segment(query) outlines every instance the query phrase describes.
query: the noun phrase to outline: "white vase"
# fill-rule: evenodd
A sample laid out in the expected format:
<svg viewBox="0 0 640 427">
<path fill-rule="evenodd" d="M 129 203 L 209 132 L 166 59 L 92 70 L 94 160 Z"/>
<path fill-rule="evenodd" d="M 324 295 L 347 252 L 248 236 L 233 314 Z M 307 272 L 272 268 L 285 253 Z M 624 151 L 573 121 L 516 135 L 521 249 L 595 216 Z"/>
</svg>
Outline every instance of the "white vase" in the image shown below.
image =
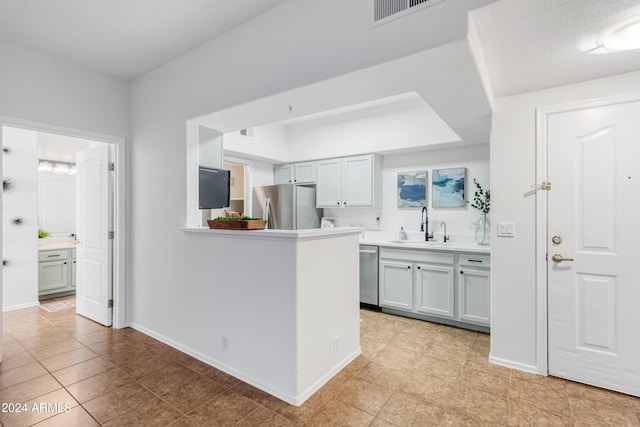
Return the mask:
<svg viewBox="0 0 640 427">
<path fill-rule="evenodd" d="M 480 245 L 489 245 L 491 242 L 491 226 L 490 221 L 488 215 L 483 213 L 479 219 L 476 224 L 475 233 L 475 241 Z"/>
</svg>

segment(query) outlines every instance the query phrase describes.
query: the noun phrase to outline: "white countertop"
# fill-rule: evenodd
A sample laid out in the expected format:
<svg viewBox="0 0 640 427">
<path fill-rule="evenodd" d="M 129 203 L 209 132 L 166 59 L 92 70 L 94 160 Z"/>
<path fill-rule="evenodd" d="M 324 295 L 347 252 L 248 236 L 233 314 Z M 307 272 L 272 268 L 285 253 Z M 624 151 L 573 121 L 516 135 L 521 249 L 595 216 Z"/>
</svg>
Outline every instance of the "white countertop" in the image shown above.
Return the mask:
<svg viewBox="0 0 640 427">
<path fill-rule="evenodd" d="M 364 229 L 357 227 L 341 227 L 320 229 L 288 230 L 273 230 L 269 229 L 261 230 L 229 230 L 211 229 L 202 227 L 200 228 L 182 227 L 181 230 L 187 233 L 192 233 L 214 237 L 227 238 L 278 240 L 290 240 L 294 241 L 319 239 L 336 237 L 346 235 L 361 234 Z"/>
<path fill-rule="evenodd" d="M 72 249 L 76 247 L 76 239 L 69 237 L 48 237 L 46 238 L 38 239 L 38 251 L 47 250 Z"/>
<path fill-rule="evenodd" d="M 366 230 L 362 234 L 359 244 L 366 244 L 399 249 L 412 249 L 453 252 L 461 252 L 487 254 L 491 254 L 491 246 L 479 245 L 469 236 L 453 236 L 450 241 L 445 243 L 440 240 L 426 242 L 423 240 L 419 240 L 411 238 L 408 240 L 399 241 L 397 232 L 373 231 Z"/>
</svg>

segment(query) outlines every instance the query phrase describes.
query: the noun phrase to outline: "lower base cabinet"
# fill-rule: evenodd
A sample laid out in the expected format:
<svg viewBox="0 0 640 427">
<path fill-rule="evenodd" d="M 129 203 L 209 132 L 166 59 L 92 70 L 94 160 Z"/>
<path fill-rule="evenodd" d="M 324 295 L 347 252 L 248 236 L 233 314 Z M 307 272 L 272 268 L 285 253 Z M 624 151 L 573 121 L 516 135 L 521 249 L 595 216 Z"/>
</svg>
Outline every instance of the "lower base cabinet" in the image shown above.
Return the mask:
<svg viewBox="0 0 640 427">
<path fill-rule="evenodd" d="M 459 317 L 460 320 L 473 323 L 486 325 L 490 325 L 490 257 L 487 255 L 480 255 L 460 254 L 458 262 Z"/>
<path fill-rule="evenodd" d="M 40 296 L 71 291 L 75 291 L 75 261 L 75 249 L 57 249 L 53 250 L 43 250 L 39 251 L 38 277 L 38 295 Z"/>
<path fill-rule="evenodd" d="M 380 305 L 387 307 L 405 310 L 411 310 L 413 307 L 413 294 L 414 282 L 412 264 L 408 262 L 380 260 L 379 265 L 380 270 L 379 275 L 380 296 L 379 294 Z"/>
<path fill-rule="evenodd" d="M 450 320 L 455 322 L 486 326 L 490 326 L 490 256 L 416 249 L 416 250 L 380 247 L 379 273 L 380 307 Z"/>
<path fill-rule="evenodd" d="M 455 298 L 454 287 L 455 275 L 453 266 L 443 265 L 417 264 L 415 273 L 416 277 L 416 293 L 417 299 L 415 308 L 418 313 L 433 315 L 450 318 L 455 318 Z"/>
</svg>

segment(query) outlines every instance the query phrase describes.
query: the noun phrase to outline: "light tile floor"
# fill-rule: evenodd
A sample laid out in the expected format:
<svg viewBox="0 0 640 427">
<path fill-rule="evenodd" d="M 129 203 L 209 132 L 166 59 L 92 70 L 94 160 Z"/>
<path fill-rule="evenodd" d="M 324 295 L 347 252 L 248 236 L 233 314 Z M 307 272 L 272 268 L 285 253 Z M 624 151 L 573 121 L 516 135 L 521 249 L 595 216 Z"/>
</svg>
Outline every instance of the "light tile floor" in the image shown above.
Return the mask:
<svg viewBox="0 0 640 427">
<path fill-rule="evenodd" d="M 362 310 L 361 339 L 363 355 L 348 366 L 300 407 L 294 407 L 132 329 L 116 330 L 105 328 L 75 314 L 73 309 L 51 312 L 36 307 L 5 313 L 3 340 L 4 360 L 0 365 L 0 422 L 4 426 L 177 426 L 458 426 L 467 425 L 490 426 L 640 426 L 640 399 L 554 378 L 531 375 L 489 364 L 487 360 L 489 349 L 489 335 Z"/>
</svg>

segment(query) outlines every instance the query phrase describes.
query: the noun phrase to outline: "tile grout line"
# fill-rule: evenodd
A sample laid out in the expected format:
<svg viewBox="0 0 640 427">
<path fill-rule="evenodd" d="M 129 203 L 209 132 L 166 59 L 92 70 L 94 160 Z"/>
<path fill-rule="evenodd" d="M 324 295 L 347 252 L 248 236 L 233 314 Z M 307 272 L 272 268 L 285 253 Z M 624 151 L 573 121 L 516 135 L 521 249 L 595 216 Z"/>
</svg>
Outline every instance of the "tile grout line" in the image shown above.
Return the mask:
<svg viewBox="0 0 640 427">
<path fill-rule="evenodd" d="M 25 348 L 26 350 L 47 373 L 37 378 L 40 378 L 46 375 L 50 375 L 60 386 L 77 404 L 76 407 L 79 407 L 89 414 L 99 426 L 103 425 L 97 421 L 89 411 L 87 411 L 84 407 L 67 389 L 60 381 L 57 377 L 53 375 L 53 372 L 43 365 L 40 360 L 35 357 L 31 351 Z M 39 421 L 38 423 L 52 418 L 61 414 L 56 414 Z M 35 397 L 34 399 L 45 395 L 50 393 L 46 393 Z M 80 342 L 81 345 L 86 348 L 86 346 Z M 75 337 L 72 338 L 75 340 Z M 70 365 L 73 366 L 75 365 Z M 34 425 L 36 424 L 31 424 Z"/>
</svg>

